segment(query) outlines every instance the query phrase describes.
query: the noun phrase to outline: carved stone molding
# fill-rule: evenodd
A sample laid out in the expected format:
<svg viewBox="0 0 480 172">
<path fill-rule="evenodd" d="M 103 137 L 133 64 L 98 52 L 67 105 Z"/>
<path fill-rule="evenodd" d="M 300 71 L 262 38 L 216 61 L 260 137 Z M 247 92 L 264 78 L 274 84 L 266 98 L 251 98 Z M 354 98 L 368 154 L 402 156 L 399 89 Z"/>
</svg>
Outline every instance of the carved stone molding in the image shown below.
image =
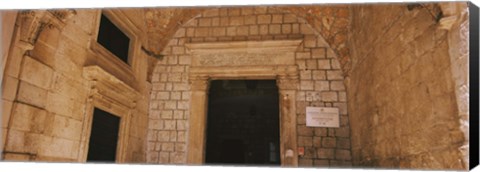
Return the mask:
<svg viewBox="0 0 480 172">
<path fill-rule="evenodd" d="M 294 54 L 295 51 L 301 42 L 301 40 L 276 40 L 272 41 L 251 41 L 204 43 L 195 43 L 187 44 L 187 53 L 192 56 L 192 65 L 189 69 L 189 80 L 192 92 L 191 97 L 189 120 L 189 134 L 187 150 L 187 163 L 192 164 L 200 164 L 204 163 L 204 146 L 206 122 L 209 82 L 211 80 L 224 79 L 275 79 L 279 88 L 280 96 L 280 121 L 281 125 L 280 138 L 281 143 L 280 150 L 282 161 L 282 166 L 297 166 L 298 159 L 296 151 L 296 131 L 295 98 L 299 76 Z"/>
<path fill-rule="evenodd" d="M 72 9 L 67 10 L 28 10 L 19 12 L 19 16 L 17 22 L 20 26 L 20 41 L 22 41 L 30 44 L 33 46 L 41 32 L 45 29 L 51 29 L 56 28 L 61 30 L 65 27 L 65 22 L 73 16 L 76 15 L 76 11 Z"/>
<path fill-rule="evenodd" d="M 104 70 L 97 66 L 88 66 L 83 68 L 83 76 L 87 79 L 91 81 L 91 90 L 92 88 L 91 95 L 100 95 L 105 98 L 127 107 L 131 108 L 135 108 L 137 101 L 141 98 L 141 94 L 134 89 L 129 86 Z"/>
<path fill-rule="evenodd" d="M 277 65 L 294 65 L 295 63 L 294 52 L 302 40 L 277 40 L 275 41 L 250 41 L 228 42 L 200 43 L 194 43 L 186 44 L 187 52 L 192 55 L 192 66 L 254 66 Z"/>
</svg>

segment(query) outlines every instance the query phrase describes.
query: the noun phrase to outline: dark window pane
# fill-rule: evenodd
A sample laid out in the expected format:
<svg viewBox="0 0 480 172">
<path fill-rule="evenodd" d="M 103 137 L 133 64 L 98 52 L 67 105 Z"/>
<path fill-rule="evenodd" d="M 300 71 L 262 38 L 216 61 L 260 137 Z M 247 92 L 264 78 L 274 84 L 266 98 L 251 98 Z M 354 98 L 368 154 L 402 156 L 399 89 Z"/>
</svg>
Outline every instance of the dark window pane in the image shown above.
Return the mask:
<svg viewBox="0 0 480 172">
<path fill-rule="evenodd" d="M 128 36 L 126 35 L 117 27 L 105 16 L 102 13 L 98 37 L 96 41 L 100 44 L 115 55 L 120 59 L 126 63 L 128 64 L 128 56 L 129 46 L 130 40 Z"/>
</svg>

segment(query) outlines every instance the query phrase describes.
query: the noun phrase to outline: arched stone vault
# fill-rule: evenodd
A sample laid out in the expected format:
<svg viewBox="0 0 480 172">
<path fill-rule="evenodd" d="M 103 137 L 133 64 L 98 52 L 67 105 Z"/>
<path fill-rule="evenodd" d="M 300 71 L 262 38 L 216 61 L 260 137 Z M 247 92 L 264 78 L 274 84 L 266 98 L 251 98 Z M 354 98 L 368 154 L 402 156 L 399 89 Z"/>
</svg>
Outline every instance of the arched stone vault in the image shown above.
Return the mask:
<svg viewBox="0 0 480 172">
<path fill-rule="evenodd" d="M 346 89 L 343 81 L 344 77 L 337 55 L 330 44 L 304 19 L 286 10 L 267 7 L 257 7 L 253 8 L 221 8 L 209 9 L 194 17 L 177 29 L 162 51 L 165 57 L 157 63 L 152 75 L 152 90 L 150 102 L 147 162 L 152 163 L 202 163 L 202 148 L 196 148 L 189 144 L 192 140 L 190 126 L 198 129 L 197 122 L 189 120 L 196 119 L 203 126 L 199 111 L 205 108 L 196 105 L 205 93 L 197 88 L 207 88 L 209 79 L 221 77 L 235 78 L 235 73 L 244 78 L 257 78 L 265 77 L 277 80 L 280 88 L 285 88 L 294 101 L 290 101 L 294 107 L 288 115 L 283 115 L 294 121 L 293 126 L 288 128 L 293 132 L 286 141 L 285 150 L 290 149 L 294 152 L 293 161 L 285 157 L 283 165 L 292 166 L 320 166 L 351 165 L 350 139 L 350 130 L 347 109 Z M 305 126 L 305 106 L 328 107 L 338 107 L 340 111 L 340 128 L 313 128 Z M 236 50 L 241 52 L 239 57 L 244 60 L 236 60 L 229 55 L 224 58 L 216 58 L 215 52 L 221 52 L 213 50 L 214 55 L 202 56 L 196 56 L 193 47 L 222 47 L 230 49 L 223 44 L 230 44 L 235 47 L 242 46 L 256 46 L 252 49 Z M 299 41 L 283 60 L 275 61 L 278 56 L 267 55 L 275 52 L 270 46 L 283 46 L 283 41 Z M 334 41 L 337 33 L 333 32 L 335 26 L 323 26 L 319 22 L 317 25 L 333 30 L 324 29 L 330 40 Z M 297 158 L 296 145 L 305 148 L 305 155 Z M 281 71 L 286 64 L 294 65 L 288 67 L 284 77 Z M 222 72 L 222 68 L 229 67 L 234 71 L 231 75 L 226 71 Z M 334 46 L 338 48 L 343 46 L 339 40 Z M 268 46 L 260 51 L 258 45 Z M 263 70 L 273 66 L 273 70 Z M 197 87 L 199 83 L 207 86 Z M 208 63 L 212 59 L 217 63 Z M 203 63 L 204 58 L 210 58 Z M 204 78 L 199 82 L 197 78 Z M 259 73 L 254 70 L 264 71 Z M 195 156 L 189 156 L 195 152 Z M 194 139 L 195 142 L 202 141 Z"/>
<path fill-rule="evenodd" d="M 324 37 L 327 43 L 332 47 L 333 51 L 337 55 L 345 75 L 348 75 L 350 68 L 350 54 L 346 45 L 347 39 L 348 27 L 350 20 L 350 11 L 348 5 L 337 5 L 305 6 L 272 6 L 268 7 L 264 6 L 258 7 L 231 7 L 234 8 L 250 8 L 255 11 L 274 11 L 278 10 L 290 13 L 302 18 L 312 27 L 314 32 L 316 32 Z M 207 8 L 149 8 L 145 9 L 145 26 L 146 24 L 148 34 L 146 42 L 146 46 L 151 50 L 159 54 L 162 52 L 165 46 L 179 28 L 193 18 L 208 10 L 220 8 Z M 219 10 L 226 13 L 226 8 Z"/>
</svg>

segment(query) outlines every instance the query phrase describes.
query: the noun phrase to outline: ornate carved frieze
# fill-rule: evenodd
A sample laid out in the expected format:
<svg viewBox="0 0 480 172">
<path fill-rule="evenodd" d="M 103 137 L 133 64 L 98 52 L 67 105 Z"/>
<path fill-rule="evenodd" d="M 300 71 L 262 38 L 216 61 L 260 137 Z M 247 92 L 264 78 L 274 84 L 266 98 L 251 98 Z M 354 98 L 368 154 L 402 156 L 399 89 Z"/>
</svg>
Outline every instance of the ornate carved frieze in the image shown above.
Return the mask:
<svg viewBox="0 0 480 172">
<path fill-rule="evenodd" d="M 188 51 L 187 52 L 192 55 L 192 66 L 260 66 L 291 65 L 295 64 L 294 52 L 302 40 L 277 40 L 275 41 L 248 41 L 212 43 L 191 43 L 186 45 Z"/>
</svg>

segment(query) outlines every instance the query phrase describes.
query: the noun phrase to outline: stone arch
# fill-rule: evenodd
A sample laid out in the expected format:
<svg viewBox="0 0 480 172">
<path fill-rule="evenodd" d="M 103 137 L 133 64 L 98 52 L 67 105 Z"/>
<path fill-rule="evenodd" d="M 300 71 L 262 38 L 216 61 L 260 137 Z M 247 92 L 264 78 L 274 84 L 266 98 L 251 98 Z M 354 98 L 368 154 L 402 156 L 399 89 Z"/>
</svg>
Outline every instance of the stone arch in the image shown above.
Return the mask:
<svg viewBox="0 0 480 172">
<path fill-rule="evenodd" d="M 156 64 L 152 78 L 152 90 L 150 102 L 147 161 L 149 163 L 187 163 L 188 147 L 189 120 L 192 116 L 193 89 L 199 85 L 208 86 L 208 78 L 214 74 L 207 72 L 201 82 L 194 82 L 191 73 L 199 70 L 198 66 L 207 66 L 212 64 L 201 64 L 192 52 L 192 46 L 205 45 L 210 46 L 216 43 L 249 45 L 255 42 L 276 42 L 300 40 L 298 45 L 294 47 L 286 61 L 279 61 L 278 65 L 292 64 L 295 68 L 291 77 L 298 79 L 298 84 L 290 87 L 295 92 L 294 117 L 296 134 L 293 138 L 297 140 L 294 145 L 306 148 L 306 155 L 297 159 L 296 146 L 291 148 L 294 153 L 295 161 L 288 165 L 328 166 L 330 161 L 338 163 L 351 164 L 350 142 L 349 137 L 350 130 L 348 119 L 346 93 L 341 66 L 334 51 L 321 35 L 317 32 L 304 20 L 293 14 L 283 11 L 263 10 L 257 11 L 253 9 L 243 8 L 228 8 L 225 16 L 221 16 L 223 12 L 218 9 L 207 10 L 186 22 L 175 33 L 164 49 L 165 58 Z M 305 106 L 336 107 L 340 109 L 341 128 L 310 128 L 305 126 Z M 231 62 L 222 63 L 222 65 L 255 66 L 255 63 Z M 264 64 L 260 61 L 256 61 L 260 67 Z M 326 159 L 326 163 L 320 159 Z"/>
</svg>

